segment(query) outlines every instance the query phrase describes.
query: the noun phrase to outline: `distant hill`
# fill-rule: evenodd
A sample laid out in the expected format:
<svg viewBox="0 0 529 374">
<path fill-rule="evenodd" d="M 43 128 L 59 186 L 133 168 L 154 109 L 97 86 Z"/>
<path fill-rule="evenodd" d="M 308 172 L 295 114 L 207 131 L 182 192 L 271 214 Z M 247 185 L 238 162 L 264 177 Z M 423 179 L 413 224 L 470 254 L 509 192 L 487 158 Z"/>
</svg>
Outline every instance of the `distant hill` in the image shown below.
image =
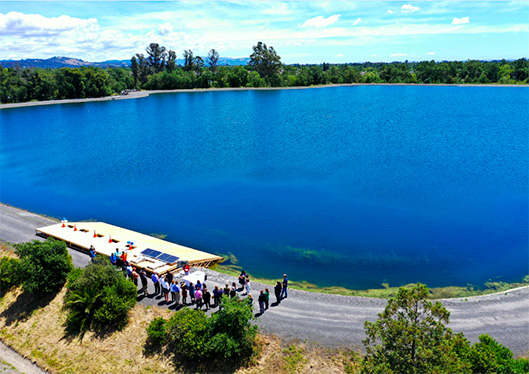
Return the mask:
<svg viewBox="0 0 529 374">
<path fill-rule="evenodd" d="M 100 62 L 90 62 L 75 58 L 55 56 L 49 59 L 34 59 L 12 60 L 0 60 L 0 64 L 5 68 L 12 67 L 29 68 L 31 67 L 46 68 L 81 67 L 82 66 L 92 66 L 105 68 L 110 67 L 130 67 L 130 60 L 111 60 Z M 218 65 L 226 65 L 230 66 L 239 65 L 246 65 L 250 59 L 248 58 L 236 58 L 220 57 L 219 60 Z M 178 58 L 177 63 L 179 65 L 184 65 L 184 60 Z"/>
</svg>

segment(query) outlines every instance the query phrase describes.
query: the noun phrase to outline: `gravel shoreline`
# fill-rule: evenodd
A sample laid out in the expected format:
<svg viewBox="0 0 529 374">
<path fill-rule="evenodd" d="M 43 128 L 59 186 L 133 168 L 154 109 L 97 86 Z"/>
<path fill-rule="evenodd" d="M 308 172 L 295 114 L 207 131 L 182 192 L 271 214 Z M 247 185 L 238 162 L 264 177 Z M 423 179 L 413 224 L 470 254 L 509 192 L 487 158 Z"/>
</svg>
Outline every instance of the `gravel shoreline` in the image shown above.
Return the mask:
<svg viewBox="0 0 529 374">
<path fill-rule="evenodd" d="M 218 88 L 196 89 L 153 90 L 149 90 L 130 92 L 126 95 L 119 95 L 96 98 L 51 100 L 6 104 L 0 104 L 0 110 L 4 109 L 48 105 L 91 102 L 108 101 L 127 99 L 133 99 L 147 97 L 151 94 L 176 93 L 203 92 L 230 91 L 265 90 L 281 90 L 304 89 L 352 86 L 403 86 L 448 87 L 529 87 L 529 85 L 518 85 L 508 84 L 504 85 L 496 84 L 422 84 L 396 83 L 374 83 L 370 84 L 362 83 L 353 83 L 349 84 L 335 84 L 312 86 L 280 87 L 254 87 Z"/>
<path fill-rule="evenodd" d="M 278 335 L 287 340 L 304 341 L 308 343 L 324 347 L 349 347 L 362 350 L 362 341 L 365 337 L 363 324 L 366 320 L 375 321 L 378 313 L 382 312 L 387 300 L 370 298 L 316 293 L 289 289 L 289 297 L 275 306 L 272 286 L 252 282 L 252 295 L 256 301 L 260 290 L 268 287 L 271 291 L 271 308 L 256 320 L 262 332 Z M 479 335 L 487 333 L 512 350 L 516 356 L 526 356 L 529 352 L 529 340 L 526 335 L 529 330 L 529 286 L 491 295 L 470 297 L 463 299 L 447 299 L 441 300 L 443 304 L 451 313 L 449 327 L 455 332 L 462 332 L 473 342 L 477 341 Z M 16 243 L 37 239 L 44 240 L 35 235 L 35 228 L 57 223 L 54 220 L 0 203 L 0 241 Z M 238 281 L 234 277 L 207 269 L 209 287 L 215 284 L 223 285 Z M 85 266 L 89 261 L 88 256 L 75 250 L 70 250 L 75 266 Z M 143 304 L 168 308 L 162 298 L 152 296 L 139 301 Z M 278 281 L 282 276 L 282 271 L 278 269 Z M 150 293 L 154 291 L 149 281 Z M 5 359 L 0 349 L 0 358 Z"/>
</svg>

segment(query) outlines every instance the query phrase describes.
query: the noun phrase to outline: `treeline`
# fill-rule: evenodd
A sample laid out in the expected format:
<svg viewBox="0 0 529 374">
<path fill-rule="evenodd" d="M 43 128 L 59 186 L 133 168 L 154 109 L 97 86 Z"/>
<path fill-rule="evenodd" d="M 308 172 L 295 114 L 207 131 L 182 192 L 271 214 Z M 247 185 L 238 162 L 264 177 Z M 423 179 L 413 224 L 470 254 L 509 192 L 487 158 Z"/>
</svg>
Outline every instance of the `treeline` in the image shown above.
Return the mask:
<svg viewBox="0 0 529 374">
<path fill-rule="evenodd" d="M 176 65 L 177 53 L 153 42 L 146 49 L 147 56 L 139 53 L 131 58 L 131 68 L 109 68 L 105 69 L 93 67 L 46 69 L 33 68 L 25 69 L 0 67 L 0 103 L 7 103 L 40 100 L 100 97 L 119 93 L 124 90 L 133 88 L 153 90 L 254 87 L 285 87 L 358 83 L 459 84 L 527 84 L 529 77 L 529 60 L 523 58 L 513 61 L 481 61 L 477 60 L 440 62 L 431 61 L 413 62 L 333 64 L 325 63 L 317 65 L 282 65 L 279 54 L 272 48 L 260 42 L 254 47 L 247 66 L 218 66 L 219 54 L 214 49 L 210 50 L 207 57 L 195 56 L 192 50 L 183 51 L 184 66 Z"/>
<path fill-rule="evenodd" d="M 37 68 L 3 68 L 0 64 L 0 103 L 12 103 L 32 101 L 103 97 L 118 93 L 126 89 L 133 89 L 134 81 L 131 75 L 130 69 L 122 68 L 104 68 L 90 67 L 49 69 Z"/>
</svg>

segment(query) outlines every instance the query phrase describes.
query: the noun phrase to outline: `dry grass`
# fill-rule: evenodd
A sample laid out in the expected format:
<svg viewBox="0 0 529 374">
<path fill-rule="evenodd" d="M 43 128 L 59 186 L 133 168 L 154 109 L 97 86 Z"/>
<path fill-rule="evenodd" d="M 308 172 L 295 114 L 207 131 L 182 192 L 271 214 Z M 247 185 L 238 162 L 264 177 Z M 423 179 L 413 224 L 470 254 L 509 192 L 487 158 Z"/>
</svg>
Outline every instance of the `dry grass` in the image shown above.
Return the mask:
<svg viewBox="0 0 529 374">
<path fill-rule="evenodd" d="M 0 301 L 0 337 L 8 345 L 46 370 L 56 373 L 81 373 L 85 374 L 118 373 L 175 373 L 180 371 L 170 356 L 159 353 L 148 353 L 144 349 L 147 336 L 146 328 L 151 320 L 156 317 L 169 318 L 172 312 L 164 308 L 150 307 L 138 304 L 131 311 L 129 324 L 122 330 L 102 337 L 90 332 L 86 333 L 83 338 L 69 336 L 64 329 L 66 314 L 63 308 L 65 288 L 54 297 L 44 301 L 36 299 L 26 293 L 19 287 L 7 293 Z M 248 367 L 237 370 L 241 374 L 268 373 L 288 374 L 293 373 L 344 373 L 345 362 L 351 361 L 340 351 L 330 351 L 314 348 L 308 348 L 301 344 L 293 345 L 300 352 L 300 357 L 293 357 L 291 352 L 276 337 L 259 336 L 260 355 Z"/>
</svg>

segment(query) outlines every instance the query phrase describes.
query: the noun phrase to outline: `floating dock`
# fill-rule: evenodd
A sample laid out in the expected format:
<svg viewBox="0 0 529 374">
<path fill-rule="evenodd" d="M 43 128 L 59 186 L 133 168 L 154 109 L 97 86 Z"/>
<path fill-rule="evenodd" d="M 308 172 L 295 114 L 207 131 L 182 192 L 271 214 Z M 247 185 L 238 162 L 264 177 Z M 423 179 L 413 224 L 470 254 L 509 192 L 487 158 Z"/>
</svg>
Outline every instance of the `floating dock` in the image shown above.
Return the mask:
<svg viewBox="0 0 529 374">
<path fill-rule="evenodd" d="M 150 273 L 164 274 L 176 270 L 185 261 L 194 267 L 208 267 L 221 261 L 222 257 L 197 250 L 126 229 L 101 222 L 67 222 L 36 229 L 36 234 L 45 237 L 51 237 L 66 242 L 69 247 L 87 252 L 92 245 L 98 253 L 109 257 L 118 249 L 120 253 L 124 251 L 127 255 L 127 261 L 138 268 L 144 269 Z"/>
</svg>

